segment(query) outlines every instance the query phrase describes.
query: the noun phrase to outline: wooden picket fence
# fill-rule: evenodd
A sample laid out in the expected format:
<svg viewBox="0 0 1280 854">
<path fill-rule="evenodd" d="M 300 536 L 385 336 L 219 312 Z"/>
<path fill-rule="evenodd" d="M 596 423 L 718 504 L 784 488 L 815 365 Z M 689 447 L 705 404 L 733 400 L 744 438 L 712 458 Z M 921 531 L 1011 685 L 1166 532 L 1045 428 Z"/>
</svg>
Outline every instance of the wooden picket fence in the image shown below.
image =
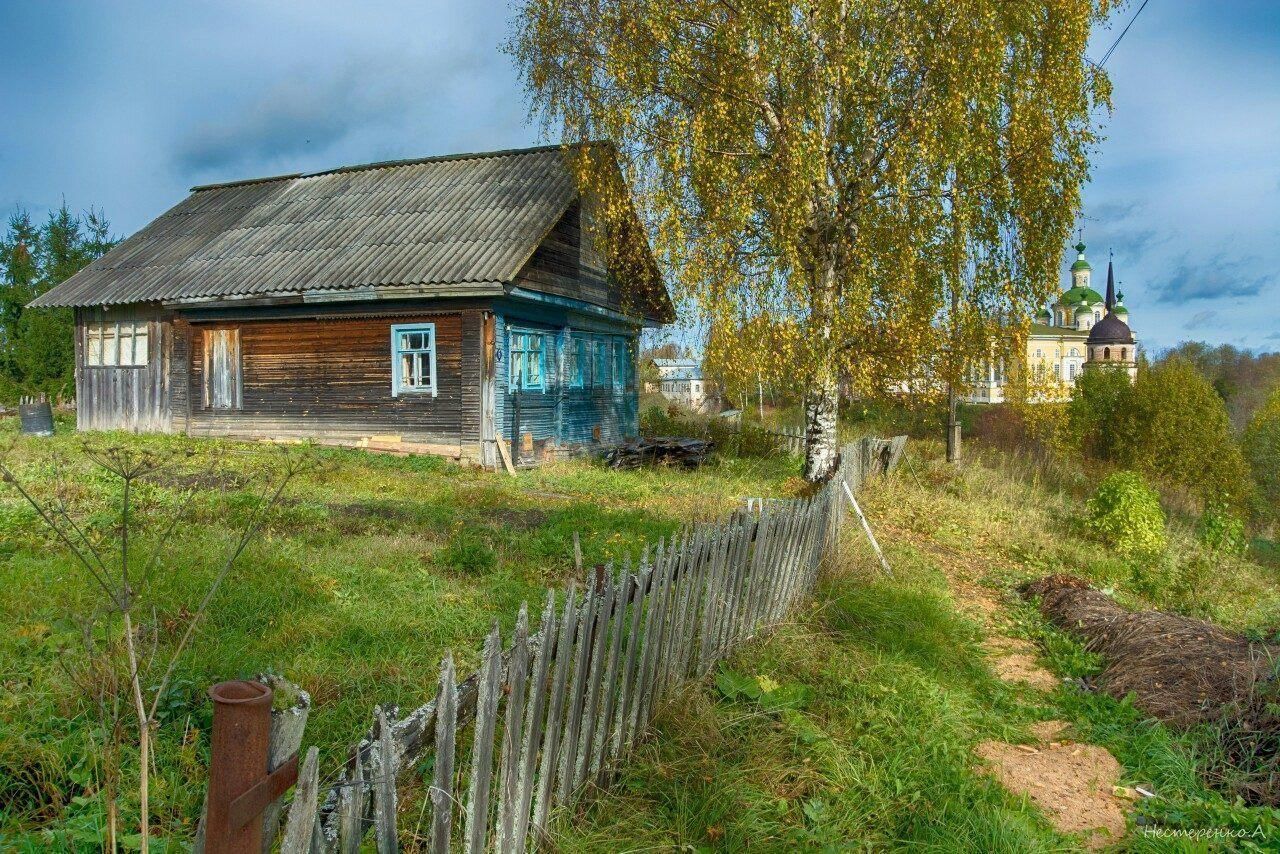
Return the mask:
<svg viewBox="0 0 1280 854">
<path fill-rule="evenodd" d="M 496 623 L 484 642 L 479 671 L 459 681 L 451 654 L 441 661 L 436 698 L 401 718 L 394 707 L 377 707 L 369 734 L 351 749 L 334 782 L 322 784 L 315 747 L 306 752 L 280 845 L 283 854 L 356 852 L 371 831 L 379 854 L 399 850 L 396 780 L 432 757 L 429 820 L 412 842 L 417 849 L 521 852 L 543 840 L 554 808 L 571 804 L 585 791 L 604 786 L 662 707 L 705 676 L 740 644 L 777 626 L 797 602 L 811 594 L 823 559 L 837 540 L 843 513 L 843 484 L 856 491 L 869 476 L 892 469 L 901 457 L 907 437 L 888 440 L 868 438 L 844 447 L 839 472 L 811 498 L 797 500 L 751 499 L 724 521 L 694 526 L 643 551 L 636 562 L 597 568 L 558 597 L 549 589 L 536 630 L 532 632 L 527 604 L 520 608 L 510 645 L 504 646 Z"/>
</svg>

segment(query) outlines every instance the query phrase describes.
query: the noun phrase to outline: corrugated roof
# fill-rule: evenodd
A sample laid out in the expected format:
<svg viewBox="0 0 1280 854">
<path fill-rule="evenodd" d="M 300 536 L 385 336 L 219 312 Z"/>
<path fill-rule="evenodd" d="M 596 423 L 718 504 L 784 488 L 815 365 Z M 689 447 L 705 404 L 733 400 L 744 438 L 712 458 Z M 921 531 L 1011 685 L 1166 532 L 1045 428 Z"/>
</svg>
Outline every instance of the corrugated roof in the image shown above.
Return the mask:
<svg viewBox="0 0 1280 854">
<path fill-rule="evenodd" d="M 578 193 L 559 146 L 426 158 L 195 187 L 189 197 L 63 283 L 33 301 L 32 306 L 92 306 L 142 302 L 185 302 L 298 295 L 339 296 L 345 291 L 387 288 L 389 293 L 447 291 L 459 286 L 498 287 L 513 280 L 545 235 L 564 214 Z"/>
</svg>

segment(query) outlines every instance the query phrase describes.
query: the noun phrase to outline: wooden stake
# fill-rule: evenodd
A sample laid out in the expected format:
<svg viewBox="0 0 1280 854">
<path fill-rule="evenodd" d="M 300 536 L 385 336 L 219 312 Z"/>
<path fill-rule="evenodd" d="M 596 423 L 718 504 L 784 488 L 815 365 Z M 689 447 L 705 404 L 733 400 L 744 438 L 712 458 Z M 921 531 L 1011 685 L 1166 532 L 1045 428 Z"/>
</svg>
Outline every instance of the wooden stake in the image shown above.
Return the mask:
<svg viewBox="0 0 1280 854">
<path fill-rule="evenodd" d="M 886 575 L 890 578 L 894 577 L 890 566 L 883 554 L 870 527 L 868 522 L 847 483 L 842 483 L 844 491 L 864 530 Z"/>
<path fill-rule="evenodd" d="M 501 459 L 505 469 L 509 475 L 516 476 L 517 472 L 513 465 L 504 441 L 500 436 L 495 441 L 498 448 Z"/>
</svg>

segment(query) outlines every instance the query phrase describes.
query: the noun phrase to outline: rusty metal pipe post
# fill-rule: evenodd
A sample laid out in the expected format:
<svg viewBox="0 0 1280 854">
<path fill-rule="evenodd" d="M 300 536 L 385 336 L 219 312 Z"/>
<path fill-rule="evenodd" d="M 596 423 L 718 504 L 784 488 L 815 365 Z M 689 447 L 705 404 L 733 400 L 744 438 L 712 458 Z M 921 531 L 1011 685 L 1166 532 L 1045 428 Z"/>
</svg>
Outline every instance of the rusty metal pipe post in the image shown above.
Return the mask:
<svg viewBox="0 0 1280 854">
<path fill-rule="evenodd" d="M 262 824 L 251 816 L 237 815 L 236 800 L 253 788 L 266 776 L 269 754 L 273 692 L 269 687 L 257 682 L 240 680 L 219 683 L 208 689 L 214 705 L 209 774 L 205 845 L 206 854 L 244 854 L 261 852 Z"/>
</svg>

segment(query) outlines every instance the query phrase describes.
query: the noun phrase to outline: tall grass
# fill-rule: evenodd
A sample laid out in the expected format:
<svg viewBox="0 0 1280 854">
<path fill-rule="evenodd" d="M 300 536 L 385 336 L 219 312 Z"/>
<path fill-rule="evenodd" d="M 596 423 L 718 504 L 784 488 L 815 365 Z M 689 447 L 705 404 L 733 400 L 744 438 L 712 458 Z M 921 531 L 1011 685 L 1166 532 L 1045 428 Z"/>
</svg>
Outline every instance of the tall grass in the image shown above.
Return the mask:
<svg viewBox="0 0 1280 854">
<path fill-rule="evenodd" d="M 211 712 L 205 690 L 211 682 L 275 671 L 309 690 L 315 703 L 307 734 L 331 768 L 339 750 L 362 735 L 375 702 L 415 707 L 434 694 L 438 660 L 450 648 L 464 670 L 494 617 L 510 624 L 522 600 L 541 601 L 546 586 L 561 583 L 573 569 L 573 533 L 578 532 L 588 564 L 620 559 L 692 519 L 716 519 L 748 495 L 784 495 L 793 489 L 791 461 L 770 458 L 740 459 L 719 455 L 699 471 L 643 470 L 616 472 L 585 460 L 509 475 L 468 470 L 429 456 L 400 458 L 332 448 L 314 449 L 318 467 L 299 476 L 216 597 L 164 699 L 151 815 L 161 837 L 175 842 L 191 836 L 202 793 Z M 66 678 L 65 657 L 80 646 L 78 617 L 94 608 L 93 591 L 30 509 L 13 493 L 0 490 L 0 621 L 11 628 L 0 640 L 0 846 L 76 849 L 100 837 L 104 818 L 91 699 Z M 230 537 L 257 504 L 248 480 L 275 448 L 181 437 L 112 435 L 101 441 L 189 455 L 193 473 L 214 453 L 226 456 L 220 476 L 201 481 L 185 525 L 170 539 L 170 561 L 183 571 L 157 573 L 154 595 L 160 655 L 178 641 L 195 591 L 206 590 Z M 72 508 L 91 525 L 111 525 L 114 486 L 79 453 L 82 440 L 63 423 L 53 440 L 17 438 L 14 419 L 0 421 L 0 442 L 15 442 L 7 461 L 21 479 L 47 496 L 59 454 Z M 146 483 L 147 500 L 164 507 L 189 489 L 190 479 L 181 474 Z M 122 803 L 121 826 L 136 826 L 137 804 Z"/>
</svg>

